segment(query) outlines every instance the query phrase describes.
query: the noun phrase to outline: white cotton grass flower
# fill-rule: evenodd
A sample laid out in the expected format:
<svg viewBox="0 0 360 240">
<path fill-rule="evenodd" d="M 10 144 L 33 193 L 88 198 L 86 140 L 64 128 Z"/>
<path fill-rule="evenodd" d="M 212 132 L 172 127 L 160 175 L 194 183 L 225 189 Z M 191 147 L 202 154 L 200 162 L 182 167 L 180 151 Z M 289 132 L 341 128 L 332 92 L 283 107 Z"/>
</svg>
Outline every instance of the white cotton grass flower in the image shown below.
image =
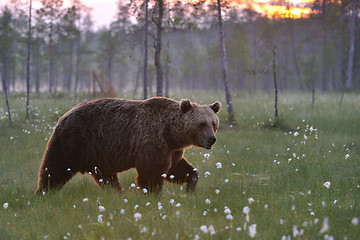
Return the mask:
<svg viewBox="0 0 360 240">
<path fill-rule="evenodd" d="M 348 154 L 347 154 L 345 155 L 345 159 L 347 159 L 351 156 Z"/>
<path fill-rule="evenodd" d="M 201 227 L 200 225 L 200 230 L 204 233 L 206 233 L 204 234 L 208 233 L 208 229 L 206 225 L 202 225 Z"/>
<path fill-rule="evenodd" d="M 88 202 L 89 200 L 89 199 L 85 197 L 82 201 L 84 202 Z"/>
<path fill-rule="evenodd" d="M 208 199 L 206 199 L 205 202 L 206 204 L 210 204 L 212 202 Z"/>
<path fill-rule="evenodd" d="M 102 220 L 103 215 L 101 213 L 99 216 L 98 214 L 97 220 L 99 223 L 103 223 L 103 218 Z"/>
<path fill-rule="evenodd" d="M 143 216 L 139 213 L 135 213 L 134 215 L 135 221 L 139 221 L 142 217 Z"/>
<path fill-rule="evenodd" d="M 248 223 L 250 220 L 250 215 L 249 217 L 250 209 L 248 206 L 246 206 L 243 208 L 243 212 L 246 216 L 245 219 Z"/>
<path fill-rule="evenodd" d="M 219 194 L 220 192 L 219 188 L 218 190 L 217 188 L 215 191 L 216 194 Z"/>
<path fill-rule="evenodd" d="M 221 162 L 217 162 L 216 165 L 217 168 L 222 168 L 222 163 Z"/>
<path fill-rule="evenodd" d="M 254 202 L 255 202 L 254 198 L 250 197 L 248 200 L 249 204 L 250 204 Z"/>
<path fill-rule="evenodd" d="M 253 238 L 255 237 L 257 233 L 256 228 L 257 224 L 251 224 L 249 227 L 249 235 L 252 239 Z"/>
<path fill-rule="evenodd" d="M 209 170 L 208 172 L 207 170 L 204 174 L 205 177 L 209 176 L 210 174 Z"/>
<path fill-rule="evenodd" d="M 3 205 L 4 208 L 7 209 L 9 205 L 6 201 Z"/>
<path fill-rule="evenodd" d="M 332 184 L 328 181 L 327 181 L 323 184 L 326 188 L 330 188 L 330 184 Z"/>
<path fill-rule="evenodd" d="M 229 213 L 226 217 L 227 220 L 233 220 L 233 216 L 230 214 Z"/>
<path fill-rule="evenodd" d="M 208 228 L 210 235 L 214 235 L 216 232 L 214 227 L 212 226 L 214 225 L 210 225 Z"/>
<path fill-rule="evenodd" d="M 224 213 L 227 215 L 231 214 L 231 210 L 226 206 L 224 208 Z"/>
<path fill-rule="evenodd" d="M 105 207 L 100 205 L 98 208 L 100 212 L 104 212 L 106 210 Z"/>
<path fill-rule="evenodd" d="M 320 229 L 319 233 L 323 234 L 324 233 L 328 231 L 329 231 L 330 227 L 329 226 L 329 219 L 328 217 L 324 217 L 322 228 Z"/>
<path fill-rule="evenodd" d="M 352 225 L 357 226 L 359 223 L 359 218 L 355 217 L 351 219 L 353 220 L 351 221 Z"/>
</svg>

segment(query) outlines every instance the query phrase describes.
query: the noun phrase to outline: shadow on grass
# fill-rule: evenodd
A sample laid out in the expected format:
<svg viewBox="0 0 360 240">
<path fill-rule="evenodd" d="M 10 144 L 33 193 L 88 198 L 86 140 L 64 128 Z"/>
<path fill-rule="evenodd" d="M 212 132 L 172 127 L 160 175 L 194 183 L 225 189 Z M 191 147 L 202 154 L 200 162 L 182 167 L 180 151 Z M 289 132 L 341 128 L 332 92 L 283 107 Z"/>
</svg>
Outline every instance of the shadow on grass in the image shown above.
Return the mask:
<svg viewBox="0 0 360 240">
<path fill-rule="evenodd" d="M 293 129 L 285 120 L 280 118 L 276 118 L 275 121 L 266 121 L 262 127 L 262 128 L 270 130 L 279 130 L 285 132 L 293 131 Z"/>
</svg>

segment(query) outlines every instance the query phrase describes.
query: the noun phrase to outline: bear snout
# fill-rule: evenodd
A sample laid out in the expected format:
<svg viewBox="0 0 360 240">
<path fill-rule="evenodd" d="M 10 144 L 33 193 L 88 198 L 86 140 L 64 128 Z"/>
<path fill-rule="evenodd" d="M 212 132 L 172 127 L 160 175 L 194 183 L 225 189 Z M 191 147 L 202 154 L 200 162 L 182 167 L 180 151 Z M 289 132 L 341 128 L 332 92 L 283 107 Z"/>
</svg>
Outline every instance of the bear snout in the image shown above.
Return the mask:
<svg viewBox="0 0 360 240">
<path fill-rule="evenodd" d="M 212 146 L 216 141 L 216 137 L 214 136 L 213 136 L 209 138 L 209 144 Z"/>
<path fill-rule="evenodd" d="M 205 145 L 204 143 L 202 147 L 204 147 L 206 149 L 211 149 L 215 142 L 216 142 L 216 137 L 214 136 L 212 136 L 207 139 Z"/>
</svg>

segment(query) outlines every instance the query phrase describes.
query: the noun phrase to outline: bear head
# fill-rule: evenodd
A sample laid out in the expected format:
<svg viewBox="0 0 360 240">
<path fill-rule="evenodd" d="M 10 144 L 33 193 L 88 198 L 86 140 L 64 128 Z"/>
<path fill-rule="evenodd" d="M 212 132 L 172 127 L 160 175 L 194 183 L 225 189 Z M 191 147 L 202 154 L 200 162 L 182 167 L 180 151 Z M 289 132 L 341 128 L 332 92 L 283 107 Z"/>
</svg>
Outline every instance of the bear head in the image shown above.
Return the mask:
<svg viewBox="0 0 360 240">
<path fill-rule="evenodd" d="M 196 103 L 193 103 L 186 99 L 182 99 L 180 103 L 180 108 L 182 116 L 183 127 L 189 143 L 197 147 L 201 147 L 207 149 L 211 149 L 216 140 L 215 134 L 219 126 L 219 120 L 216 114 L 220 111 L 221 103 L 217 101 L 207 106 L 202 106 Z"/>
</svg>

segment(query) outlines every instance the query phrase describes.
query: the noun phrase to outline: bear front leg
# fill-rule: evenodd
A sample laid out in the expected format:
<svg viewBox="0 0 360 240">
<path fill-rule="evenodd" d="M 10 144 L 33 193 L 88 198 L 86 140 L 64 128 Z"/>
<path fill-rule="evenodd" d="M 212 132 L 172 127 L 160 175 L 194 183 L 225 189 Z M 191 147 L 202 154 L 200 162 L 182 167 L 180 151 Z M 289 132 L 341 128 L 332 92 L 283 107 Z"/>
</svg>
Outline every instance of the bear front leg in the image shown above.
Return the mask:
<svg viewBox="0 0 360 240">
<path fill-rule="evenodd" d="M 182 151 L 180 151 L 173 154 L 173 156 L 172 165 L 167 174 L 166 179 L 167 181 L 176 183 L 181 184 L 186 182 L 187 184 L 186 190 L 189 192 L 190 191 L 194 191 L 195 189 L 196 184 L 198 180 L 198 173 L 193 166 L 190 165 L 185 158 L 182 157 Z"/>
</svg>

